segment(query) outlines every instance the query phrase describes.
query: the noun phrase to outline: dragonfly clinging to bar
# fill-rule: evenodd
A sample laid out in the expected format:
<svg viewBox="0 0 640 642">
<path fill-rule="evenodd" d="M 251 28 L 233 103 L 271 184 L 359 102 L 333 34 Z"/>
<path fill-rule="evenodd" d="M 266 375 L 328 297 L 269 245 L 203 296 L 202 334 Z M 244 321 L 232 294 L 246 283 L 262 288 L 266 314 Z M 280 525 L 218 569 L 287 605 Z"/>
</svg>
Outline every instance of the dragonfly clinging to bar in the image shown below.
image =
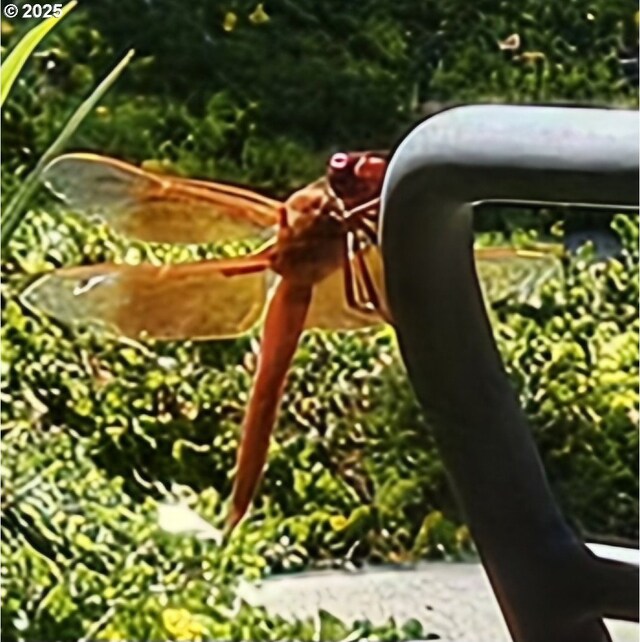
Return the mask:
<svg viewBox="0 0 640 642">
<path fill-rule="evenodd" d="M 163 340 L 228 338 L 245 334 L 262 320 L 263 327 L 258 365 L 242 430 L 227 528 L 233 529 L 248 511 L 265 467 L 270 439 L 289 370 L 302 332 L 310 328 L 351 330 L 393 321 L 385 296 L 382 262 L 377 240 L 381 188 L 388 160 L 386 152 L 335 153 L 329 160 L 326 174 L 281 202 L 238 186 L 155 174 L 113 158 L 89 153 L 72 153 L 58 157 L 45 169 L 44 182 L 72 211 L 100 219 L 125 236 L 154 243 L 207 243 L 267 236 L 265 244 L 256 251 L 235 257 L 168 265 L 106 263 L 61 269 L 43 275 L 23 293 L 23 301 L 66 323 L 101 321 L 121 335 L 137 338 L 141 336 Z M 541 280 L 558 267 L 555 251 L 527 252 L 502 247 L 477 249 L 476 258 L 481 277 L 483 264 L 491 269 L 489 281 L 517 288 L 523 278 L 516 268 L 524 268 Z M 503 278 L 513 272 L 517 279 Z"/>
</svg>

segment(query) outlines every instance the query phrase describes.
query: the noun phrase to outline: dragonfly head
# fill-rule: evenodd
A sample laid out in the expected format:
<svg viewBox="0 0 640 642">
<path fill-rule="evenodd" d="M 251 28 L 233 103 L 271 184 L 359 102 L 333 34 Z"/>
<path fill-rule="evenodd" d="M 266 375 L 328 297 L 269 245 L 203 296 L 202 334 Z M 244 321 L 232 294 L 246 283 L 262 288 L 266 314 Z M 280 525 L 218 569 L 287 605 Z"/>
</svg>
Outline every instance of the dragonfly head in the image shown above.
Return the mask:
<svg viewBox="0 0 640 642">
<path fill-rule="evenodd" d="M 379 196 L 387 164 L 386 153 L 382 152 L 339 152 L 332 155 L 329 160 L 327 172 L 330 185 L 337 196 L 344 201 L 348 210 Z"/>
</svg>

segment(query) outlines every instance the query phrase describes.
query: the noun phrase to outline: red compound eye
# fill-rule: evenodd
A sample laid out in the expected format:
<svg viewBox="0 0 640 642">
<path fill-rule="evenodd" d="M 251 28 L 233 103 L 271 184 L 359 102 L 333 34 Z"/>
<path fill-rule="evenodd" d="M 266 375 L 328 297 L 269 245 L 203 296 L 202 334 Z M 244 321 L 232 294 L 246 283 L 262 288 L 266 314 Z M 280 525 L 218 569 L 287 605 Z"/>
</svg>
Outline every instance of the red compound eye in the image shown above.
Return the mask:
<svg viewBox="0 0 640 642">
<path fill-rule="evenodd" d="M 374 157 L 364 157 L 359 160 L 354 169 L 354 173 L 358 178 L 378 180 L 382 180 L 387 165 L 386 160 Z"/>
<path fill-rule="evenodd" d="M 329 164 L 330 168 L 336 170 L 343 170 L 348 166 L 349 162 L 349 156 L 345 153 L 334 153 L 330 159 Z"/>
</svg>

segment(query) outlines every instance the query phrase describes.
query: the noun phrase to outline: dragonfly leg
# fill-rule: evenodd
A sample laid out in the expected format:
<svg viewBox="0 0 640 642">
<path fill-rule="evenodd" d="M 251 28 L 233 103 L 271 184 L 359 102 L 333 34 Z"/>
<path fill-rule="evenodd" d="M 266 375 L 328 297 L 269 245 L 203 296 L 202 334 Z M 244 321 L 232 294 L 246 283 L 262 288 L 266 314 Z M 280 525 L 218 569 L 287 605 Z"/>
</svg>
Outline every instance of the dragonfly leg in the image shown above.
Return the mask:
<svg viewBox="0 0 640 642">
<path fill-rule="evenodd" d="M 348 306 L 357 310 L 358 302 L 354 285 L 355 281 L 355 276 L 352 267 L 350 254 L 348 237 L 351 233 L 347 233 L 344 241 L 343 248 L 344 278 L 345 294 Z"/>
<path fill-rule="evenodd" d="M 377 224 L 379 212 L 379 198 L 376 198 L 347 212 L 344 218 L 347 224 L 347 229 L 354 231 L 361 231 L 368 239 L 373 244 L 377 246 L 378 242 L 376 224 Z"/>
<path fill-rule="evenodd" d="M 376 311 L 380 309 L 380 301 L 376 286 L 370 272 L 363 255 L 362 252 L 357 252 L 356 259 L 361 274 L 364 287 L 369 303 Z"/>
<path fill-rule="evenodd" d="M 380 199 L 376 198 L 366 203 L 362 206 L 355 207 L 347 212 L 344 217 L 348 230 L 352 232 L 362 232 L 373 246 L 378 244 L 378 232 L 375 226 L 377 222 L 378 218 Z"/>
<path fill-rule="evenodd" d="M 364 314 L 372 314 L 377 313 L 380 306 L 377 292 L 369 271 L 361 254 L 360 242 L 354 234 L 348 234 L 345 245 L 345 292 L 348 306 Z M 355 266 L 351 261 L 352 255 L 355 259 Z"/>
<path fill-rule="evenodd" d="M 349 239 L 350 256 L 352 257 L 352 271 L 354 275 L 354 280 L 356 285 L 358 310 L 362 312 L 370 311 L 371 307 L 371 302 L 369 298 L 369 294 L 364 281 L 361 269 L 362 247 L 360 238 L 356 234 L 352 234 Z"/>
<path fill-rule="evenodd" d="M 348 221 L 353 218 L 360 219 L 363 217 L 371 219 L 377 216 L 380 205 L 380 197 L 373 199 L 353 208 L 346 213 L 344 219 Z"/>
<path fill-rule="evenodd" d="M 379 217 L 379 204 L 363 212 L 359 216 L 364 219 L 366 219 L 373 222 L 377 222 Z"/>
<path fill-rule="evenodd" d="M 358 311 L 364 311 L 369 307 L 368 293 L 363 282 L 360 266 L 360 261 L 361 245 L 359 237 L 355 234 L 349 236 L 349 247 L 350 255 L 352 258 L 352 271 L 356 288 L 357 296 Z"/>
<path fill-rule="evenodd" d="M 356 229 L 359 231 L 363 232 L 372 245 L 377 245 L 378 243 L 377 231 L 372 227 L 372 223 L 366 220 L 359 220 Z"/>
<path fill-rule="evenodd" d="M 345 277 L 351 285 L 345 288 L 347 302 L 350 307 L 364 314 L 374 314 L 380 317 L 387 323 L 393 325 L 392 320 L 381 298 L 379 290 L 372 275 L 370 268 L 365 259 L 364 252 L 359 239 L 353 234 L 352 240 L 347 242 L 347 257 L 353 256 L 355 260 L 353 266 L 349 261 L 345 270 Z M 354 295 L 354 289 L 358 290 L 359 298 Z M 354 281 L 357 288 L 352 287 Z"/>
</svg>

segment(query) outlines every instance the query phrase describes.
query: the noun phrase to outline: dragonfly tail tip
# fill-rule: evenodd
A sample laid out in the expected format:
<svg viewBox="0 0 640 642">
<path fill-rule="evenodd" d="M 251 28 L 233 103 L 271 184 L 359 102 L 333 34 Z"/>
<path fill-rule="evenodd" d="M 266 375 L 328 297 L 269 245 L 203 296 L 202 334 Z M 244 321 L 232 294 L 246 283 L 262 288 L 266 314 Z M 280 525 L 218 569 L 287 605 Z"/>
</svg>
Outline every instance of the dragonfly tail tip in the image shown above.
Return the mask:
<svg viewBox="0 0 640 642">
<path fill-rule="evenodd" d="M 244 512 L 234 508 L 230 512 L 227 517 L 226 522 L 224 530 L 224 538 L 228 539 L 231 535 L 244 516 Z"/>
</svg>

